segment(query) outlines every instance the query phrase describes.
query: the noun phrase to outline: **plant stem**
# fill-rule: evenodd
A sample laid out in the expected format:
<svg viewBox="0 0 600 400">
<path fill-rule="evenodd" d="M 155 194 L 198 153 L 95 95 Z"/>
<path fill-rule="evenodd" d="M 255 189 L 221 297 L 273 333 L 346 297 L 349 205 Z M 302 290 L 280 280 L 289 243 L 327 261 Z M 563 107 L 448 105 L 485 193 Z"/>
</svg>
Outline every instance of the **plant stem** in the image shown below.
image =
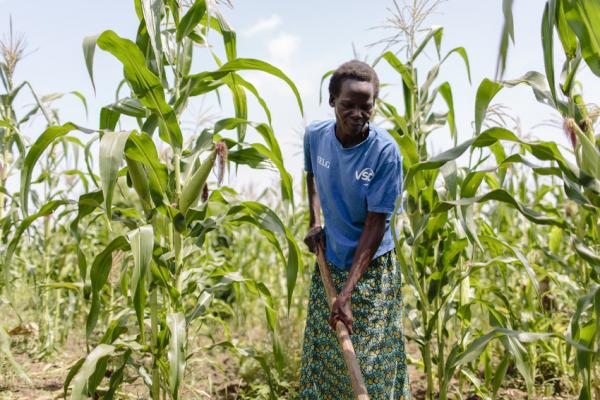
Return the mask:
<svg viewBox="0 0 600 400">
<path fill-rule="evenodd" d="M 160 400 L 160 379 L 158 365 L 159 354 L 158 343 L 158 302 L 157 295 L 158 287 L 156 287 L 151 291 L 150 299 L 151 335 L 152 368 L 152 375 L 151 398 L 154 400 Z"/>
</svg>

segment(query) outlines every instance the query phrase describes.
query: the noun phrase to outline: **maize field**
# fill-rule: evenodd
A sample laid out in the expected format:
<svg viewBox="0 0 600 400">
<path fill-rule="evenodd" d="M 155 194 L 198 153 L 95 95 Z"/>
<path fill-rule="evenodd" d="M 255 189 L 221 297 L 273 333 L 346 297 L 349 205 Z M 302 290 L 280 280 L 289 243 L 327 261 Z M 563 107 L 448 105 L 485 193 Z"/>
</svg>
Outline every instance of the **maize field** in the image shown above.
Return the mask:
<svg viewBox="0 0 600 400">
<path fill-rule="evenodd" d="M 300 361 L 309 285 L 315 259 L 302 242 L 308 228 L 308 205 L 303 179 L 293 174 L 281 149 L 288 133 L 275 130 L 271 107 L 253 78 L 267 76 L 277 82 L 293 102 L 298 121 L 311 120 L 299 86 L 281 67 L 241 51 L 246 36 L 234 31 L 223 10 L 236 14 L 236 5 L 226 0 L 128 0 L 137 18 L 129 22 L 135 35 L 127 37 L 109 29 L 81 39 L 81 66 L 89 76 L 91 86 L 59 94 L 44 95 L 18 73 L 28 51 L 13 22 L 1 24 L 0 69 L 0 316 L 0 399 L 293 399 L 299 390 Z M 393 78 L 383 80 L 373 120 L 392 134 L 403 158 L 404 190 L 392 220 L 395 247 L 402 274 L 405 330 L 412 391 L 414 399 L 600 399 L 600 107 L 593 102 L 600 102 L 600 2 L 596 0 L 537 0 L 542 19 L 527 21 L 535 27 L 544 69 L 506 77 L 506 65 L 522 42 L 513 25 L 529 16 L 514 13 L 513 0 L 499 0 L 494 12 L 502 18 L 496 71 L 478 71 L 488 77 L 462 88 L 441 76 L 448 63 L 455 63 L 470 82 L 475 53 L 446 45 L 444 26 L 430 26 L 426 17 L 444 2 L 433 0 L 371 2 L 386 11 L 396 30 L 371 49 L 369 64 Z M 526 88 L 526 102 L 543 104 L 567 138 L 562 145 L 548 135 L 544 141 L 527 135 L 498 99 L 504 93 Z M 97 58 L 105 58 L 121 71 L 113 102 L 93 110 L 87 102 L 97 88 L 113 83 L 98 80 Z M 76 120 L 64 121 L 55 102 L 64 96 L 81 103 L 86 113 L 98 115 L 98 127 Z M 267 169 L 277 182 L 264 190 L 239 189 L 232 181 Z M 454 94 L 473 90 L 468 132 L 460 132 Z M 218 102 L 221 111 L 189 126 L 186 114 L 204 99 Z M 322 82 L 310 82 L 318 91 L 337 66 L 317 62 Z M 448 147 L 432 146 L 440 131 L 447 135 Z M 590 86 L 579 81 L 582 70 L 592 76 Z M 262 112 L 251 114 L 251 103 Z"/>
</svg>

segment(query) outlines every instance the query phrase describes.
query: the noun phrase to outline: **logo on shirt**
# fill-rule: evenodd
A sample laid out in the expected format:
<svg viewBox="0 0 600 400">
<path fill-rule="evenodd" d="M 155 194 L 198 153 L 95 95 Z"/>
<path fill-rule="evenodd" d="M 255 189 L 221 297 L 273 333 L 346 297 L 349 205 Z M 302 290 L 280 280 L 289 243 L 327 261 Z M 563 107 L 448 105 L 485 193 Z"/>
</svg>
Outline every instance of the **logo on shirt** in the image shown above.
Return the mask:
<svg viewBox="0 0 600 400">
<path fill-rule="evenodd" d="M 370 168 L 364 168 L 364 169 L 359 172 L 360 171 L 355 171 L 355 176 L 356 180 L 361 180 L 366 186 L 373 179 L 374 175 L 374 171 Z"/>
<path fill-rule="evenodd" d="M 317 156 L 317 160 L 318 164 L 328 169 L 329 169 L 330 165 L 330 161 L 326 160 L 322 157 L 321 156 Z"/>
</svg>

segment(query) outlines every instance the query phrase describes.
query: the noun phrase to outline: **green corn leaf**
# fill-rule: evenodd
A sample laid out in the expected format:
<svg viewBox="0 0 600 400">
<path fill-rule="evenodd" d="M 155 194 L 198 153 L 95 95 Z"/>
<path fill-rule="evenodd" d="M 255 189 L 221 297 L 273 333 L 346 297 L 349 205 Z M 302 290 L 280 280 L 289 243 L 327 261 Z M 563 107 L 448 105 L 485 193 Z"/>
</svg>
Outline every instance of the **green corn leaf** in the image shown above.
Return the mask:
<svg viewBox="0 0 600 400">
<path fill-rule="evenodd" d="M 249 223 L 258 227 L 263 235 L 276 249 L 281 259 L 286 261 L 286 273 L 288 297 L 288 310 L 290 309 L 292 297 L 296 282 L 299 267 L 301 266 L 300 250 L 296 241 L 292 233 L 272 210 L 265 206 L 257 202 L 248 201 L 231 207 L 227 214 L 232 217 L 237 217 L 233 220 L 240 223 Z M 277 236 L 284 237 L 287 243 L 288 251 L 288 258 L 284 256 L 282 249 Z"/>
<path fill-rule="evenodd" d="M 456 47 L 448 52 L 442 61 L 442 63 L 451 55 L 454 53 L 458 54 L 463 60 L 464 63 L 467 71 L 467 74 L 469 82 L 471 82 L 471 73 L 469 60 L 468 55 L 465 48 L 463 47 Z"/>
<path fill-rule="evenodd" d="M 446 103 L 448 107 L 448 115 L 447 119 L 450 130 L 451 136 L 453 138 L 456 140 L 457 136 L 457 132 L 455 120 L 455 115 L 453 97 L 451 87 L 448 82 L 444 82 L 443 84 L 438 87 L 438 91 L 442 96 Z"/>
<path fill-rule="evenodd" d="M 426 35 L 421 42 L 417 48 L 414 52 L 410 63 L 414 64 L 417 58 L 427 45 L 431 39 L 435 37 L 436 50 L 439 58 L 441 42 L 443 35 L 443 27 L 437 26 L 429 29 Z"/>
<path fill-rule="evenodd" d="M 128 237 L 130 244 L 134 260 L 134 267 L 131 275 L 130 286 L 130 293 L 133 300 L 134 307 L 138 321 L 142 343 L 144 340 L 144 311 L 147 297 L 146 288 L 146 279 L 152 256 L 154 244 L 154 234 L 152 225 L 145 225 L 129 233 Z"/>
<path fill-rule="evenodd" d="M 95 390 L 95 386 L 90 385 L 90 381 L 97 372 L 100 369 L 103 375 L 106 368 L 106 360 L 115 350 L 115 346 L 104 344 L 100 344 L 90 352 L 80 367 L 77 373 L 73 378 L 73 385 L 71 397 L 72 400 L 88 400 Z"/>
<path fill-rule="evenodd" d="M 86 338 L 88 342 L 97 323 L 99 315 L 101 298 L 100 297 L 101 291 L 106 283 L 112 266 L 112 253 L 117 250 L 129 250 L 130 246 L 127 240 L 124 236 L 118 236 L 107 245 L 95 258 L 90 271 L 90 277 L 92 288 L 92 302 L 86 322 Z"/>
<path fill-rule="evenodd" d="M 162 58 L 163 59 L 162 45 L 160 24 L 162 12 L 162 0 L 141 0 L 142 10 L 145 25 L 155 58 L 157 69 L 160 73 L 163 68 Z"/>
<path fill-rule="evenodd" d="M 595 0 L 563 0 L 565 15 L 569 25 L 579 40 L 583 57 L 592 72 L 600 77 L 600 3 Z"/>
<path fill-rule="evenodd" d="M 129 136 L 129 132 L 109 132 L 104 134 L 100 142 L 99 151 L 99 155 L 100 175 L 104 197 L 105 205 L 105 212 L 108 220 L 112 220 L 112 201 L 114 188 L 117 181 L 117 177 L 123 158 L 125 144 Z"/>
<path fill-rule="evenodd" d="M 183 17 L 177 27 L 176 41 L 180 42 L 187 36 L 194 31 L 195 27 L 200 23 L 206 12 L 206 4 L 205 0 L 195 0 L 193 4 Z"/>
<path fill-rule="evenodd" d="M 319 106 L 322 102 L 322 94 L 323 84 L 326 79 L 332 75 L 336 71 L 334 70 L 330 70 L 326 72 L 321 78 L 319 89 Z"/>
<path fill-rule="evenodd" d="M 222 78 L 222 80 L 229 88 L 232 94 L 232 98 L 234 107 L 235 116 L 239 119 L 246 120 L 248 116 L 247 98 L 244 90 L 242 86 L 238 84 L 236 80 L 236 76 L 232 73 L 231 73 Z M 244 141 L 245 137 L 246 128 L 246 124 L 241 124 L 237 126 L 238 136 L 238 141 Z"/>
<path fill-rule="evenodd" d="M 551 0 L 546 3 L 542 20 L 541 31 L 542 45 L 544 57 L 544 64 L 548 83 L 552 95 L 553 103 L 557 104 L 556 97 L 555 77 L 554 66 L 554 40 L 553 40 L 556 10 L 556 0 Z"/>
<path fill-rule="evenodd" d="M 475 105 L 475 122 L 476 134 L 479 134 L 481 131 L 482 125 L 486 115 L 490 102 L 501 89 L 502 87 L 501 83 L 492 81 L 486 78 L 481 83 L 477 91 Z"/>
<path fill-rule="evenodd" d="M 464 198 L 457 201 L 443 201 L 439 203 L 434 210 L 434 212 L 445 212 L 454 206 L 465 206 L 473 204 L 486 202 L 491 200 L 503 202 L 511 206 L 520 212 L 524 216 L 531 221 L 537 224 L 546 225 L 552 225 L 564 228 L 568 227 L 565 221 L 542 214 L 520 203 L 509 193 L 505 190 L 501 189 L 496 189 L 482 195 L 470 198 Z"/>
<path fill-rule="evenodd" d="M 581 150 L 580 165 L 582 170 L 588 175 L 597 179 L 600 179 L 600 153 L 597 148 L 587 135 L 580 130 L 578 126 L 574 125 L 575 131 L 578 139 L 581 144 Z"/>
<path fill-rule="evenodd" d="M 175 112 L 166 102 L 162 85 L 159 79 L 146 65 L 144 56 L 138 47 L 134 43 L 129 40 L 121 38 L 112 31 L 109 30 L 102 33 L 97 41 L 98 46 L 104 50 L 109 52 L 123 63 L 125 77 L 130 84 L 134 92 L 143 105 L 148 108 L 159 117 L 166 128 L 162 131 L 166 133 L 161 135 L 161 139 L 173 146 L 177 148 L 181 148 L 183 141 L 182 135 Z"/>
<path fill-rule="evenodd" d="M 40 208 L 38 212 L 29 216 L 22 221 L 17 228 L 12 239 L 9 243 L 4 258 L 4 268 L 11 265 L 11 260 L 19 244 L 21 236 L 32 223 L 39 218 L 47 216 L 53 213 L 60 206 L 69 204 L 69 201 L 65 200 L 51 200 Z"/>
<path fill-rule="evenodd" d="M 217 71 L 209 72 L 205 72 L 198 74 L 189 76 L 188 78 L 191 82 L 192 86 L 197 85 L 200 81 L 221 79 L 229 73 L 244 70 L 253 70 L 265 72 L 279 78 L 288 84 L 294 94 L 301 113 L 303 115 L 303 107 L 300 95 L 293 81 L 279 69 L 270 64 L 260 60 L 245 58 L 239 58 L 228 62 L 220 67 Z"/>
<path fill-rule="evenodd" d="M 79 359 L 69 370 L 69 371 L 66 376 L 63 385 L 63 398 L 66 399 L 67 397 L 68 390 L 73 379 L 78 372 L 81 368 L 86 359 L 84 358 L 86 357 Z"/>
<path fill-rule="evenodd" d="M 256 143 L 250 144 L 251 147 L 264 157 L 272 161 L 278 170 L 281 178 L 281 191 L 283 200 L 294 204 L 292 177 L 285 168 L 281 151 L 272 129 L 269 125 L 262 123 L 256 123 L 236 118 L 226 118 L 215 123 L 214 133 L 217 134 L 223 130 L 229 130 L 237 128 L 241 124 L 249 124 L 261 135 L 267 146 Z"/>
<path fill-rule="evenodd" d="M 508 49 L 510 40 L 514 43 L 514 33 L 513 6 L 514 0 L 503 0 L 503 6 L 504 24 L 502 30 L 500 46 L 496 70 L 496 78 L 500 79 L 503 75 L 506 68 L 506 64 L 508 57 Z"/>
<path fill-rule="evenodd" d="M 28 151 L 23 163 L 21 171 L 21 177 L 20 194 L 22 211 L 25 218 L 28 214 L 28 203 L 29 193 L 32 177 L 33 170 L 38 159 L 46 149 L 50 145 L 57 139 L 78 128 L 77 126 L 71 123 L 67 123 L 61 126 L 52 126 L 46 129 L 35 141 Z"/>
<path fill-rule="evenodd" d="M 223 40 L 228 61 L 233 61 L 237 59 L 237 54 L 236 35 L 234 31 L 230 26 L 223 15 L 218 7 L 213 8 L 209 9 L 209 13 L 214 13 L 216 18 L 211 18 L 212 25 L 210 24 L 211 27 L 221 33 Z M 216 27 L 214 22 L 216 19 Z"/>
<path fill-rule="evenodd" d="M 507 370 L 510 363 L 510 357 L 507 355 L 505 355 L 499 365 L 497 366 L 492 383 L 493 398 L 496 398 L 496 395 L 506 375 Z"/>
<path fill-rule="evenodd" d="M 556 26 L 557 32 L 565 53 L 568 59 L 574 59 L 576 56 L 578 45 L 577 37 L 570 27 L 566 18 L 565 11 L 564 1 L 558 0 L 556 7 Z"/>
<path fill-rule="evenodd" d="M 94 92 L 95 94 L 96 90 L 93 73 L 93 62 L 97 39 L 99 35 L 90 36 L 84 37 L 82 45 L 83 48 L 83 52 L 87 70 L 93 87 Z"/>
<path fill-rule="evenodd" d="M 186 363 L 186 349 L 187 345 L 186 326 L 185 316 L 181 313 L 177 313 L 167 315 L 167 324 L 169 328 L 170 334 L 168 355 L 169 365 L 169 386 L 171 391 L 171 395 L 174 400 L 178 398 L 179 387 L 183 379 Z"/>
<path fill-rule="evenodd" d="M 383 59 L 387 61 L 389 65 L 397 71 L 401 76 L 405 85 L 406 85 L 410 92 L 414 92 L 416 89 L 416 85 L 410 71 L 391 51 L 387 51 L 382 57 Z"/>
<path fill-rule="evenodd" d="M 251 93 L 252 93 L 260 105 L 263 109 L 266 115 L 269 125 L 271 125 L 271 114 L 269 109 L 264 99 L 260 95 L 257 89 L 252 84 L 241 77 L 240 75 L 231 73 L 232 77 L 235 83 L 243 87 Z"/>
</svg>

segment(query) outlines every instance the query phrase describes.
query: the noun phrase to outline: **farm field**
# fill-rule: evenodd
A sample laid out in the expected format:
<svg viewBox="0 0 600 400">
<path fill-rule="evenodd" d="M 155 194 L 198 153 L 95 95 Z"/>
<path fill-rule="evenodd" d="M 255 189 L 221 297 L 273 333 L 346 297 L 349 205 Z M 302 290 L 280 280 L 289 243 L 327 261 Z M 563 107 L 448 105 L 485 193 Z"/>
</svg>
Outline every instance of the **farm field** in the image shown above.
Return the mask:
<svg viewBox="0 0 600 400">
<path fill-rule="evenodd" d="M 269 43 L 270 57 L 252 53 L 251 44 L 284 23 L 261 2 L 255 5 L 263 18 L 250 28 L 237 31 L 229 19 L 246 6 L 227 0 L 129 0 L 128 34 L 109 28 L 80 38 L 79 63 L 89 86 L 79 89 L 64 81 L 64 93 L 40 93 L 33 78 L 19 73 L 33 52 L 13 17 L 0 25 L 0 322 L 0 399 L 294 399 L 299 395 L 302 348 L 311 279 L 316 270 L 315 257 L 303 242 L 309 227 L 309 197 L 298 161 L 304 128 L 318 114 L 316 104 L 327 104 L 327 83 L 338 64 L 356 56 L 380 73 L 381 89 L 372 120 L 390 133 L 402 157 L 403 190 L 391 219 L 394 245 L 402 278 L 403 323 L 411 393 L 414 399 L 600 399 L 600 32 L 600 3 L 596 0 L 541 0 L 525 5 L 541 16 L 523 15 L 523 3 L 505 0 L 489 7 L 489 18 L 499 23 L 494 42 L 481 46 L 494 48 L 495 69 L 477 72 L 479 49 L 456 45 L 457 34 L 433 22 L 457 0 L 389 0 L 372 5 L 386 18 L 364 50 L 348 39 L 349 54 L 332 64 L 312 60 L 303 69 L 319 72 L 315 81 L 307 81 L 289 55 L 301 39 L 284 34 Z M 343 21 L 363 12 L 358 1 L 329 5 Z M 514 56 L 535 55 L 538 68 L 514 72 Z M 524 23 L 535 40 L 515 28 Z M 110 101 L 97 104 L 109 86 Z M 304 12 L 287 5 L 300 21 Z M 6 0 L 2 7 L 18 9 L 15 2 Z"/>
</svg>

